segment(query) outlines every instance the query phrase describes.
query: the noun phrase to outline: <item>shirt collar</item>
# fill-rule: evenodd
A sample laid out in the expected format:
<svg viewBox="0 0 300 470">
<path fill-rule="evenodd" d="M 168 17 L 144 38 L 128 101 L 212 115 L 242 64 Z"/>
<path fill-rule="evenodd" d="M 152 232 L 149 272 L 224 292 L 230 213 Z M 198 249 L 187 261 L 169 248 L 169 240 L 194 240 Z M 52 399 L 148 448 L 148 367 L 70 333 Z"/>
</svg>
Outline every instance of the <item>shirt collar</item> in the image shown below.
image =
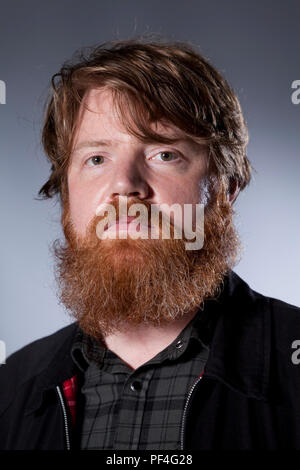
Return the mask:
<svg viewBox="0 0 300 470">
<path fill-rule="evenodd" d="M 169 345 L 159 353 L 151 361 L 153 364 L 158 363 L 168 359 L 171 360 L 175 360 L 182 356 L 189 346 L 194 342 L 198 342 L 200 347 L 208 349 L 208 341 L 206 329 L 207 325 L 205 324 L 203 311 L 199 309 L 192 319 L 178 335 L 170 345 Z M 105 355 L 106 347 L 101 341 L 91 337 L 79 328 L 73 345 L 71 349 L 71 356 L 76 366 L 84 373 L 93 360 L 100 365 L 104 359 Z"/>
</svg>

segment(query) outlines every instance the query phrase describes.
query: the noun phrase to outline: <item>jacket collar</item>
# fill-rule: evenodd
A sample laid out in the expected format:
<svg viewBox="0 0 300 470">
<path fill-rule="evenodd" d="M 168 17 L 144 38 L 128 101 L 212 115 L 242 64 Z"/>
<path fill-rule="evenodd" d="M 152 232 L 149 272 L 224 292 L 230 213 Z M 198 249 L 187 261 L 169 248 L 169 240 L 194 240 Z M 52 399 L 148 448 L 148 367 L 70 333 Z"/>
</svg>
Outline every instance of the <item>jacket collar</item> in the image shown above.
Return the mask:
<svg viewBox="0 0 300 470">
<path fill-rule="evenodd" d="M 204 371 L 205 376 L 221 382 L 247 397 L 267 401 L 269 393 L 268 379 L 269 375 L 270 349 L 270 316 L 269 299 L 255 292 L 234 271 L 229 271 L 220 287 L 220 295 L 215 299 L 205 301 L 201 316 L 203 320 L 201 335 L 210 346 L 210 353 Z M 71 358 L 71 348 L 79 329 L 76 321 L 69 328 L 67 337 L 50 363 L 44 370 L 37 379 L 35 390 L 31 397 L 26 413 L 30 413 L 40 407 L 45 393 L 80 372 Z"/>
</svg>

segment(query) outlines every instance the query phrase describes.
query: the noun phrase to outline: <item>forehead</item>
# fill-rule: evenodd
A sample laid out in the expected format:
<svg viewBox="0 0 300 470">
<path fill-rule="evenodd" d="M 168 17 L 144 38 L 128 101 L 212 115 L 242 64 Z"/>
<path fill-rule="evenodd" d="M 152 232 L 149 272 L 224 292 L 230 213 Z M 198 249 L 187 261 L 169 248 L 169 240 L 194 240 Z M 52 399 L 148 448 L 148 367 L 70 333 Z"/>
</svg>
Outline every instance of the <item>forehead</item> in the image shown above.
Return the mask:
<svg viewBox="0 0 300 470">
<path fill-rule="evenodd" d="M 114 104 L 112 91 L 108 88 L 93 88 L 86 93 L 81 105 L 78 117 L 74 141 L 74 146 L 84 140 L 95 138 L 105 137 L 110 139 L 131 140 L 136 138 L 129 134 L 120 121 L 116 108 Z M 149 128 L 151 128 L 157 133 L 167 137 L 183 139 L 186 138 L 186 134 L 181 130 L 169 122 L 162 120 L 149 124 Z"/>
</svg>

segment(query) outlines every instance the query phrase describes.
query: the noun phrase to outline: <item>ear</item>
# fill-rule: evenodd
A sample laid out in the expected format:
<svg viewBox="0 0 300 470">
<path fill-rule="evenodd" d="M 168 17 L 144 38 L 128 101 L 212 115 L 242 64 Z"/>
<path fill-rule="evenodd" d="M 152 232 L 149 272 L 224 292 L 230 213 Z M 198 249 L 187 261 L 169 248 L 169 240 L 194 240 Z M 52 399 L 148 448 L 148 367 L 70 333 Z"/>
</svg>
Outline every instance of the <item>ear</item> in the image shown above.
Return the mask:
<svg viewBox="0 0 300 470">
<path fill-rule="evenodd" d="M 231 178 L 229 184 L 228 195 L 228 199 L 232 206 L 240 192 L 240 186 L 239 186 L 237 181 Z"/>
</svg>

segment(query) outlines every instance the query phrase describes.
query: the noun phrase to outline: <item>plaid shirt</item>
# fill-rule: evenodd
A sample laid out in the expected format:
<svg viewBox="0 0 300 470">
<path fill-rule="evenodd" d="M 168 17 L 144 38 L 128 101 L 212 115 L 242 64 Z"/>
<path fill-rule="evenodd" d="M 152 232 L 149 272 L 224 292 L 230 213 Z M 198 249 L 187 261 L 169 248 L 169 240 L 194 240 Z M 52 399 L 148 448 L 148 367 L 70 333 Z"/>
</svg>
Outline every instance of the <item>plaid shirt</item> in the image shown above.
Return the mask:
<svg viewBox="0 0 300 470">
<path fill-rule="evenodd" d="M 171 344 L 149 361 L 134 370 L 126 364 L 114 353 L 89 336 L 79 330 L 71 351 L 72 358 L 84 375 L 81 392 L 84 398 L 80 448 L 85 449 L 167 450 L 180 449 L 180 433 L 184 406 L 191 386 L 203 371 L 209 352 L 209 346 L 200 337 L 203 328 L 203 321 L 200 310 L 198 313 Z M 75 403 L 73 399 L 76 386 L 76 377 L 64 383 L 64 392 L 69 404 L 73 423 L 75 419 Z"/>
</svg>

